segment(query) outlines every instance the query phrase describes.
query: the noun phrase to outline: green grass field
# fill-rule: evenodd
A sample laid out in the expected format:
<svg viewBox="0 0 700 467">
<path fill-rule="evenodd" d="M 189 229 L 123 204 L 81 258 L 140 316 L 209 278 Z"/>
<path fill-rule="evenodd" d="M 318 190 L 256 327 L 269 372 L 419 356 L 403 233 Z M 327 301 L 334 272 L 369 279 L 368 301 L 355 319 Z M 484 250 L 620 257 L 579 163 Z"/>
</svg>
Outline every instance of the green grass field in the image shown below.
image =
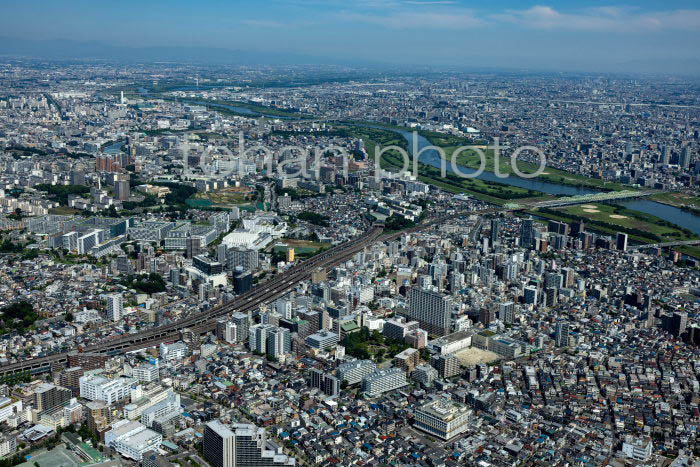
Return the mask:
<svg viewBox="0 0 700 467">
<path fill-rule="evenodd" d="M 473 140 L 463 137 L 442 133 L 393 125 L 379 124 L 379 126 L 389 129 L 408 131 L 416 131 L 433 145 L 444 149 L 448 165 L 456 148 L 473 145 L 484 151 L 485 166 L 484 171 L 495 172 L 495 158 L 493 149 L 488 149 L 484 141 Z M 573 173 L 547 166 L 543 174 L 538 176 L 538 180 L 560 184 L 592 188 L 609 191 L 615 191 L 635 189 L 634 187 L 614 182 L 606 181 Z M 460 165 L 474 169 L 478 169 L 481 164 L 481 156 L 475 151 L 464 150 L 458 156 L 456 162 Z M 511 158 L 503 155 L 502 150 L 499 159 L 499 173 L 516 176 L 511 164 Z M 522 161 L 517 161 L 517 166 L 521 173 L 532 174 L 539 168 L 538 164 Z"/>
<path fill-rule="evenodd" d="M 466 193 L 477 199 L 500 205 L 512 200 L 535 199 L 547 199 L 548 197 L 540 192 L 477 179 L 466 179 L 447 172 L 446 177 L 442 177 L 440 170 L 427 164 L 418 163 L 418 179 L 426 183 L 432 184 L 452 193 Z M 378 144 L 382 149 L 393 145 L 408 151 L 408 144 L 404 138 L 389 130 L 352 126 L 343 128 L 348 137 L 359 138 L 363 139 L 369 157 L 372 162 L 376 159 L 376 148 Z M 382 153 L 381 166 L 385 171 L 396 171 L 404 167 L 404 161 L 398 151 L 390 150 Z"/>
<path fill-rule="evenodd" d="M 661 193 L 652 195 L 649 199 L 683 209 L 691 212 L 700 215 L 700 196 L 694 196 L 689 194 L 678 192 L 669 192 L 667 193 Z"/>
<path fill-rule="evenodd" d="M 537 180 L 559 184 L 592 188 L 609 191 L 617 191 L 635 188 L 618 183 L 602 180 L 575 174 L 546 166 L 542 174 L 537 176 Z M 474 169 L 479 169 L 482 163 L 482 156 L 476 150 L 464 150 L 457 155 L 456 162 L 460 165 Z M 484 170 L 490 172 L 496 172 L 495 151 L 483 145 L 474 145 L 483 152 Z M 517 176 L 512 166 L 513 161 L 511 157 L 504 156 L 501 152 L 499 156 L 498 168 L 499 173 L 511 176 Z M 462 144 L 452 144 L 448 146 L 441 145 L 436 138 L 428 138 L 434 145 L 442 148 L 445 152 L 447 161 L 451 161 L 453 154 L 459 147 L 473 144 L 466 140 L 462 141 Z M 517 160 L 515 165 L 522 174 L 534 174 L 539 168 L 538 164 Z"/>
<path fill-rule="evenodd" d="M 528 211 L 530 214 L 547 219 L 551 219 L 570 223 L 578 219 L 583 219 L 586 224 L 586 229 L 614 236 L 618 232 L 627 233 L 632 242 L 640 244 L 679 241 L 699 238 L 698 236 L 687 230 L 654 216 L 611 204 L 595 203 L 596 204 L 571 206 L 554 209 L 540 209 Z M 685 246 L 677 248 L 682 252 L 700 258 L 700 248 L 695 246 Z"/>
</svg>

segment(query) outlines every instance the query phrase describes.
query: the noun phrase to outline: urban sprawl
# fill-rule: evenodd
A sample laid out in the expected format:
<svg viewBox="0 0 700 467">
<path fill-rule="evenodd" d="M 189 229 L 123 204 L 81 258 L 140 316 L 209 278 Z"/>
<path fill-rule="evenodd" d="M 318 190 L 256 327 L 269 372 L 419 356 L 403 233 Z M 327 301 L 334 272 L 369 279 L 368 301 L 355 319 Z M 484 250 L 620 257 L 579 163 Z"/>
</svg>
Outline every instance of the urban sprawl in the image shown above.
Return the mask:
<svg viewBox="0 0 700 467">
<path fill-rule="evenodd" d="M 380 466 L 694 465 L 700 452 L 700 201 L 696 186 L 700 169 L 700 81 L 624 76 L 376 73 L 340 67 L 211 67 L 7 60 L 0 64 L 0 452 L 0 465 Z M 450 158 L 458 147 L 473 146 L 455 156 L 463 172 L 486 171 L 476 179 L 441 173 L 440 157 L 430 148 L 417 157 L 416 171 L 398 172 L 404 161 L 392 145 L 412 153 L 414 132 L 422 147 L 437 146 Z M 546 155 L 547 166 L 537 178 L 517 178 L 510 161 L 529 174 L 541 163 L 536 151 L 516 151 L 521 146 L 533 146 Z M 500 145 L 502 179 L 493 175 L 495 142 Z M 306 161 L 316 170 L 313 177 L 298 176 Z M 272 163 L 265 148 L 280 154 Z"/>
</svg>

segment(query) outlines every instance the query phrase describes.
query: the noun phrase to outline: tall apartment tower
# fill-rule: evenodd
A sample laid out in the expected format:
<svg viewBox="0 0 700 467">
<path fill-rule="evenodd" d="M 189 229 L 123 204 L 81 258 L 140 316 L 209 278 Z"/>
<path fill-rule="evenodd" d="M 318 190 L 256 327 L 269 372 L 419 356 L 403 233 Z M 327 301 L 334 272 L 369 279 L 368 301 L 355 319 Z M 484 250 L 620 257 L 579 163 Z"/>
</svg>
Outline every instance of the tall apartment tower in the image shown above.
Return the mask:
<svg viewBox="0 0 700 467">
<path fill-rule="evenodd" d="M 450 297 L 444 296 L 440 293 L 436 291 L 420 288 L 411 288 L 408 295 L 409 309 L 410 318 L 419 322 L 421 328 L 426 330 L 430 334 L 443 336 L 451 332 L 451 320 L 452 302 Z"/>
<path fill-rule="evenodd" d="M 491 222 L 490 245 L 491 244 L 492 246 L 498 242 L 498 240 L 500 233 L 500 220 L 498 219 L 492 219 Z"/>
<path fill-rule="evenodd" d="M 618 232 L 616 236 L 616 244 L 617 250 L 624 251 L 628 250 L 627 249 L 628 236 L 627 234 Z"/>
<path fill-rule="evenodd" d="M 118 322 L 120 320 L 123 313 L 123 300 L 121 294 L 116 293 L 114 294 L 110 294 L 106 296 L 107 304 L 107 315 L 108 319 L 114 322 Z"/>
<path fill-rule="evenodd" d="M 521 225 L 520 240 L 520 245 L 524 248 L 531 248 L 534 242 L 534 223 L 533 219 L 529 218 L 523 220 Z"/>
<path fill-rule="evenodd" d="M 281 448 L 272 445 L 268 442 L 265 429 L 251 424 L 234 424 L 229 427 L 216 420 L 205 424 L 203 444 L 203 455 L 212 467 L 261 467 L 296 466 L 296 460 L 284 454 Z"/>
<path fill-rule="evenodd" d="M 570 330 L 568 321 L 562 320 L 557 322 L 556 326 L 555 337 L 555 342 L 557 347 L 563 347 L 568 346 L 569 340 L 569 334 Z"/>
<path fill-rule="evenodd" d="M 208 422 L 205 426 L 203 441 L 203 455 L 212 467 L 231 467 L 235 466 L 235 456 L 234 452 L 235 446 L 235 434 L 231 429 L 217 420 Z"/>
<path fill-rule="evenodd" d="M 247 314 L 239 312 L 235 312 L 232 316 L 231 320 L 236 326 L 237 331 L 236 342 L 240 343 L 248 339 L 249 335 L 250 320 Z"/>
</svg>

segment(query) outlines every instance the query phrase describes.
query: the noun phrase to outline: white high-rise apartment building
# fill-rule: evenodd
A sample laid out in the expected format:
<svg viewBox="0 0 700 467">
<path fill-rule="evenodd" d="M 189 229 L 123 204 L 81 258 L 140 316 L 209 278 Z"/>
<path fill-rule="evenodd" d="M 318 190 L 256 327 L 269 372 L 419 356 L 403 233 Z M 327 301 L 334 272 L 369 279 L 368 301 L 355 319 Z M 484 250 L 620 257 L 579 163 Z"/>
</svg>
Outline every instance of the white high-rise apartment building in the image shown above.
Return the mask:
<svg viewBox="0 0 700 467">
<path fill-rule="evenodd" d="M 106 296 L 107 306 L 107 315 L 108 319 L 114 322 L 119 322 L 123 314 L 123 299 L 121 294 L 116 293 L 114 294 L 110 294 Z"/>
<path fill-rule="evenodd" d="M 422 288 L 411 288 L 408 295 L 409 313 L 411 319 L 418 321 L 421 329 L 425 330 L 430 334 L 439 336 L 443 336 L 450 333 L 452 325 L 451 321 L 452 303 L 450 297 L 445 296 L 436 291 Z"/>
<path fill-rule="evenodd" d="M 96 375 L 86 375 L 79 378 L 80 392 L 80 396 L 91 401 L 98 400 L 111 404 L 130 396 L 130 387 L 135 380 L 128 378 L 123 378 L 109 379 Z"/>
</svg>

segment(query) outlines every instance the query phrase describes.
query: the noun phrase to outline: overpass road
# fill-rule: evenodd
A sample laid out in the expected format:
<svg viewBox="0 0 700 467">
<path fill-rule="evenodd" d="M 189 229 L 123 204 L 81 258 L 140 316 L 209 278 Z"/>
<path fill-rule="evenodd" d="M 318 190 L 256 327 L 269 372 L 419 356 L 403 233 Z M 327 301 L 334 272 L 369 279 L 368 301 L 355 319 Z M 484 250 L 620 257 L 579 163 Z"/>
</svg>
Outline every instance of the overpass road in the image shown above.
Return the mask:
<svg viewBox="0 0 700 467">
<path fill-rule="evenodd" d="M 680 246 L 695 245 L 700 244 L 699 238 L 694 240 L 690 240 L 669 242 L 648 244 L 644 244 L 628 246 L 626 250 L 637 250 L 655 248 L 663 248 L 676 246 Z"/>
</svg>

